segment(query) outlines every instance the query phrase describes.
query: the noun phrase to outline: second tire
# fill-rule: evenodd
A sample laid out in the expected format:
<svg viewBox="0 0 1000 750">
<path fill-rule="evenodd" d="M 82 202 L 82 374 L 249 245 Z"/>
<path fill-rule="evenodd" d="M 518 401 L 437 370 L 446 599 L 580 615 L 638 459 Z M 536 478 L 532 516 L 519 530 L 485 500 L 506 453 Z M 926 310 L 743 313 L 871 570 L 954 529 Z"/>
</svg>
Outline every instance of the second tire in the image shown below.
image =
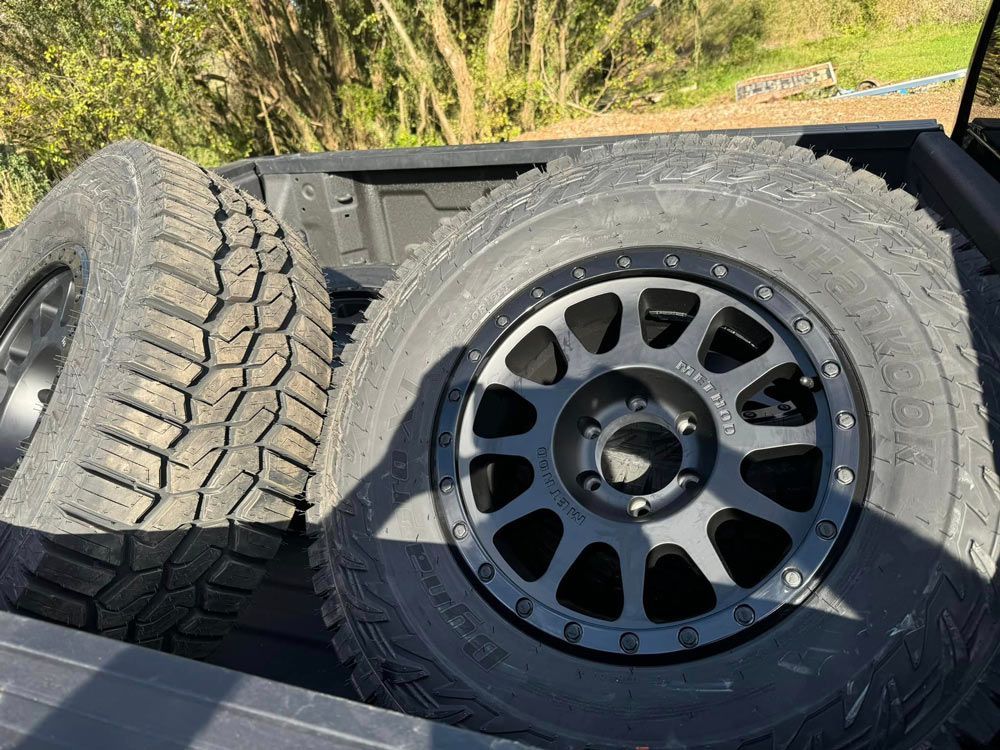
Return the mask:
<svg viewBox="0 0 1000 750">
<path fill-rule="evenodd" d="M 263 205 L 183 158 L 144 143 L 115 144 L 95 155 L 55 188 L 0 247 L 0 344 L 5 390 L 0 407 L 0 605 L 106 635 L 193 656 L 206 655 L 231 626 L 280 543 L 282 532 L 300 504 L 325 414 L 332 353 L 331 318 L 322 274 L 301 240 L 284 229 Z"/>
</svg>

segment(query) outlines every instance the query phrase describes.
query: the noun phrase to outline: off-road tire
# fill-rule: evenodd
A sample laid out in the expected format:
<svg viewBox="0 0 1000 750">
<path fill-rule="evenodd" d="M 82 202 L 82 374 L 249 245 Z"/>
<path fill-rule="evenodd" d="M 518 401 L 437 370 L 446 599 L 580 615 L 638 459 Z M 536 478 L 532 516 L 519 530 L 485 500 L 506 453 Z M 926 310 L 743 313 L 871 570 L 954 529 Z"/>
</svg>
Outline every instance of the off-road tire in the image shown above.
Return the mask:
<svg viewBox="0 0 1000 750">
<path fill-rule="evenodd" d="M 145 144 L 129 141 L 104 148 L 58 185 L 0 247 L 0 304 L 5 305 L 34 273 L 56 262 L 74 267 L 82 299 L 74 332 L 52 396 L 16 469 L 6 473 L 0 502 L 0 606 L 114 637 L 191 656 L 204 656 L 225 635 L 262 576 L 302 498 L 325 416 L 332 354 L 332 324 L 323 276 L 305 245 L 256 200 L 184 158 Z"/>
<path fill-rule="evenodd" d="M 353 669 L 352 682 L 363 698 L 376 704 L 547 747 L 860 748 L 994 748 L 1000 726 L 1000 612 L 997 573 L 1000 486 L 993 447 L 999 407 L 996 319 L 1000 298 L 998 278 L 978 250 L 918 207 L 915 197 L 835 158 L 752 138 L 671 136 L 596 148 L 524 174 L 445 225 L 400 268 L 341 357 L 307 519 L 318 536 L 310 554 L 335 652 Z M 803 604 L 753 639 L 698 658 L 660 664 L 596 659 L 532 636 L 487 599 L 453 551 L 430 485 L 436 419 L 444 388 L 467 342 L 503 302 L 549 272 L 624 247 L 690 247 L 751 266 L 804 298 L 838 336 L 860 379 L 873 446 L 867 498 L 840 558 Z M 920 374 L 920 382 L 902 382 L 903 371 Z"/>
</svg>

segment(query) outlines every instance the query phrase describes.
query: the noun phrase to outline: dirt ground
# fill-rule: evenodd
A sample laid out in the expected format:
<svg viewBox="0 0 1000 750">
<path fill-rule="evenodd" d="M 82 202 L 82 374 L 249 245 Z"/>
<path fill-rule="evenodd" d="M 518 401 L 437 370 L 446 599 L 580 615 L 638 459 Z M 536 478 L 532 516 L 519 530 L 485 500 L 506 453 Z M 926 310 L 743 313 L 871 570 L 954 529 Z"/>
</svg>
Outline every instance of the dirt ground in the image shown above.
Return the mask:
<svg viewBox="0 0 1000 750">
<path fill-rule="evenodd" d="M 933 119 L 939 121 L 949 133 L 955 120 L 962 89 L 961 85 L 947 84 L 916 93 L 837 100 L 781 101 L 754 104 L 732 103 L 705 105 L 689 109 L 636 113 L 617 112 L 563 121 L 523 135 L 518 140 L 532 140 L 724 129 L 900 120 Z"/>
</svg>

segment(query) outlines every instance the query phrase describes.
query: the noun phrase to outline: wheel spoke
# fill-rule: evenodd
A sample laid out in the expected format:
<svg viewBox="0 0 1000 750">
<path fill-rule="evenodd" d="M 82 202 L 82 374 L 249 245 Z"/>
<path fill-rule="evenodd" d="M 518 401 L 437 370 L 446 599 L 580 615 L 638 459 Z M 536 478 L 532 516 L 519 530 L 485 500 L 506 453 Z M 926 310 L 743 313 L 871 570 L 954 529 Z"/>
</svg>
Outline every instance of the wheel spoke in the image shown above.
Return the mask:
<svg viewBox="0 0 1000 750">
<path fill-rule="evenodd" d="M 504 366 L 496 369 L 488 380 L 476 384 L 475 397 L 470 400 L 471 414 L 475 412 L 481 402 L 486 389 L 492 385 L 504 386 L 523 398 L 536 410 L 536 425 L 545 424 L 554 420 L 565 402 L 562 392 L 566 378 L 553 385 L 543 385 L 524 378 Z"/>
<path fill-rule="evenodd" d="M 630 619 L 647 619 L 644 608 L 643 598 L 646 562 L 648 551 L 647 545 L 629 545 L 618 545 L 620 560 L 624 602 L 622 617 Z"/>
<path fill-rule="evenodd" d="M 770 522 L 782 528 L 794 538 L 800 529 L 810 520 L 809 513 L 800 513 L 785 508 L 761 493 L 744 484 L 745 490 L 740 496 L 738 507 L 749 514 Z"/>
<path fill-rule="evenodd" d="M 722 471 L 739 471 L 739 465 L 746 456 L 756 451 L 786 448 L 797 446 L 815 446 L 817 442 L 817 429 L 815 421 L 804 425 L 792 426 L 754 424 L 741 422 L 736 425 L 735 433 L 728 437 L 720 447 L 723 452 L 718 461 L 723 465 Z"/>
<path fill-rule="evenodd" d="M 488 454 L 520 456 L 530 459 L 534 458 L 539 447 L 546 446 L 549 437 L 536 421 L 536 426 L 527 432 L 522 434 L 489 438 L 476 435 L 472 430 L 466 431 L 462 434 L 459 449 L 463 455 L 475 455 Z"/>
<path fill-rule="evenodd" d="M 66 324 L 66 319 L 73 296 L 74 285 L 71 273 L 67 270 L 62 272 L 46 281 L 38 291 L 34 308 L 31 312 L 33 329 L 33 333 L 36 338 L 61 336 Z"/>
<path fill-rule="evenodd" d="M 718 389 L 734 399 L 753 385 L 765 385 L 776 377 L 781 370 L 795 368 L 798 359 L 785 341 L 777 337 L 765 352 L 759 356 L 724 373 L 712 374 L 712 380 Z"/>
<path fill-rule="evenodd" d="M 553 384 L 553 388 L 561 390 L 568 389 L 572 390 L 577 385 L 587 380 L 596 373 L 607 367 L 607 355 L 600 355 L 594 354 L 585 348 L 581 342 L 567 329 L 568 343 L 564 344 L 560 341 L 563 353 L 566 359 L 567 370 L 563 378 L 557 383 Z"/>
<path fill-rule="evenodd" d="M 724 483 L 717 481 L 710 483 L 702 495 L 698 498 L 698 502 L 708 506 L 710 515 L 726 510 L 733 509 L 741 511 L 774 524 L 782 528 L 794 538 L 808 524 L 811 517 L 809 513 L 802 513 L 787 509 L 749 485 L 738 475 L 729 476 Z"/>
<path fill-rule="evenodd" d="M 536 583 L 539 587 L 550 589 L 554 593 L 570 568 L 586 547 L 593 539 L 581 529 L 569 529 L 564 533 L 556 550 L 544 574 Z"/>
<path fill-rule="evenodd" d="M 630 359 L 639 362 L 649 348 L 643 337 L 643 321 L 640 312 L 640 297 L 647 284 L 641 284 L 636 280 L 626 286 L 624 285 L 616 291 L 622 306 L 622 313 L 618 341 L 614 350 L 616 359 Z"/>
<path fill-rule="evenodd" d="M 686 327 L 678 339 L 670 348 L 671 353 L 678 359 L 693 367 L 700 367 L 700 355 L 702 347 L 713 326 L 719 311 L 719 306 L 712 304 L 705 305 L 705 301 L 714 302 L 716 297 L 712 293 L 701 295 L 702 303 L 694 317 Z"/>
<path fill-rule="evenodd" d="M 484 514 L 473 506 L 471 510 L 477 518 L 477 525 L 486 531 L 490 538 L 506 525 L 542 508 L 548 507 L 544 495 L 540 490 L 540 484 L 536 481 L 520 495 L 509 502 L 500 509 Z"/>
<path fill-rule="evenodd" d="M 726 568 L 722 559 L 708 537 L 707 532 L 683 545 L 684 550 L 695 565 L 716 591 L 717 598 L 721 600 L 728 596 L 737 585 Z"/>
</svg>

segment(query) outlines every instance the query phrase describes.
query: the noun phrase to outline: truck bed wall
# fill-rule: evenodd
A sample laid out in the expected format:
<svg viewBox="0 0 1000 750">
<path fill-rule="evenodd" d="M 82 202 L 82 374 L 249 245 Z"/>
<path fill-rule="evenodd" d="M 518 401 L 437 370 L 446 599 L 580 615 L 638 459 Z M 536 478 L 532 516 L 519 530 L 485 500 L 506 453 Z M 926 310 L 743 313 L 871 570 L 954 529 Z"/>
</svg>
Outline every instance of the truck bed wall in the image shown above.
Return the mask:
<svg viewBox="0 0 1000 750">
<path fill-rule="evenodd" d="M 394 265 L 406 258 L 409 248 L 428 239 L 441 220 L 469 207 L 473 202 L 499 184 L 561 156 L 576 155 L 586 148 L 630 138 L 594 138 L 584 139 L 431 148 L 293 155 L 248 159 L 220 168 L 222 174 L 265 201 L 287 224 L 302 232 L 325 266 L 344 270 L 367 264 Z M 715 132 L 773 140 L 831 154 L 884 176 L 892 188 L 907 184 L 911 147 L 922 133 L 941 131 L 936 121 L 902 122 L 721 131 Z"/>
</svg>

